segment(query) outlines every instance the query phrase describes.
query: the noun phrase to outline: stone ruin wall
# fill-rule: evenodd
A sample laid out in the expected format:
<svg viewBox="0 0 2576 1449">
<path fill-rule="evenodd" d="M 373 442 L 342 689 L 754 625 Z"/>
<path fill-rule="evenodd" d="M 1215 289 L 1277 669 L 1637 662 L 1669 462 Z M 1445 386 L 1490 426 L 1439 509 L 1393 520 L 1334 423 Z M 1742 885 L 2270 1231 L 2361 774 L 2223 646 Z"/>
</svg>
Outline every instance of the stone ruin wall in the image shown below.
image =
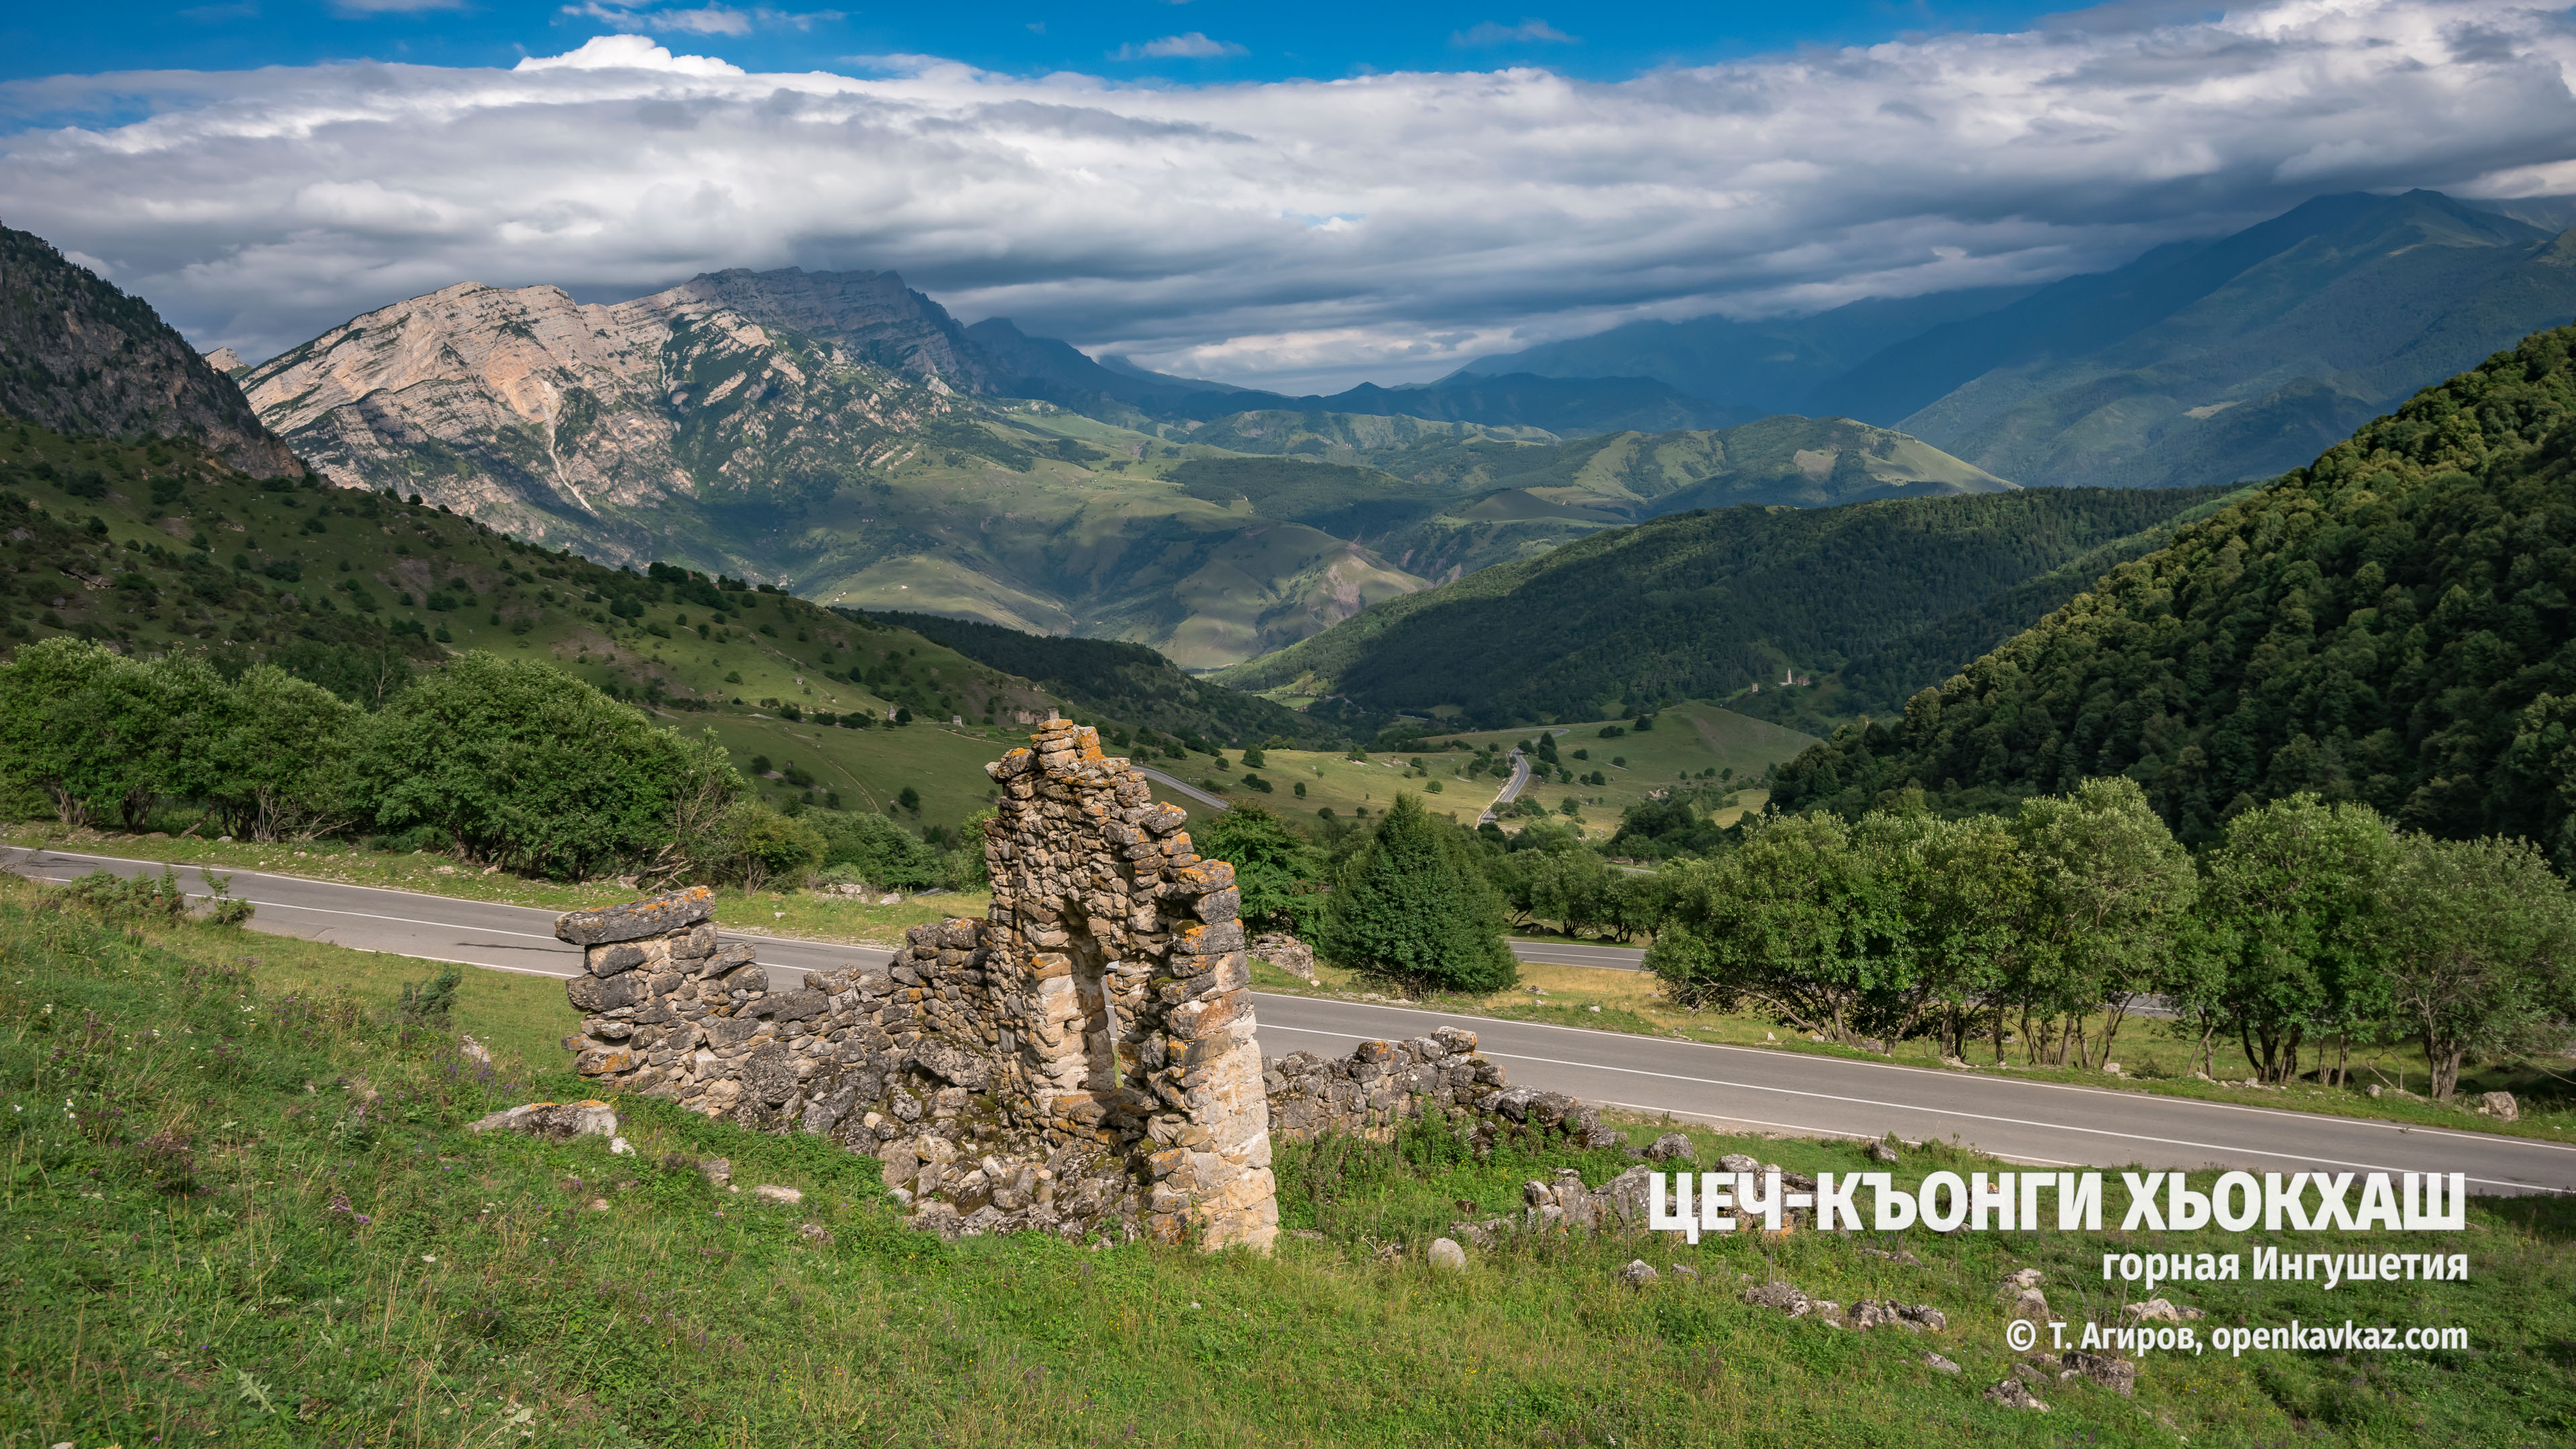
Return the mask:
<svg viewBox="0 0 2576 1449">
<path fill-rule="evenodd" d="M 1473 1114 L 1480 1146 L 1512 1135 L 1614 1146 L 1620 1138 L 1572 1098 L 1509 1089 L 1468 1032 L 1446 1029 L 1407 1042 L 1368 1042 L 1343 1062 L 1299 1052 L 1264 1066 L 1257 1040 L 1233 868 L 1195 855 L 1181 810 L 1155 801 L 1125 760 L 1102 758 L 1095 731 L 1054 720 L 987 770 L 1002 792 L 985 841 L 994 894 L 986 917 L 912 928 L 890 964 L 806 975 L 797 989 L 777 991 L 747 945 L 720 947 L 704 887 L 559 919 L 558 936 L 585 949 L 586 972 L 567 985 L 584 1027 L 567 1041 L 578 1071 L 607 1092 L 637 1092 L 760 1129 L 818 1132 L 878 1158 L 917 1226 L 951 1232 L 1049 1231 L 1074 1241 L 1141 1237 L 1266 1248 L 1277 1232 L 1272 1128 L 1297 1141 L 1336 1131 L 1390 1139 L 1403 1118 L 1425 1110 Z"/>
</svg>

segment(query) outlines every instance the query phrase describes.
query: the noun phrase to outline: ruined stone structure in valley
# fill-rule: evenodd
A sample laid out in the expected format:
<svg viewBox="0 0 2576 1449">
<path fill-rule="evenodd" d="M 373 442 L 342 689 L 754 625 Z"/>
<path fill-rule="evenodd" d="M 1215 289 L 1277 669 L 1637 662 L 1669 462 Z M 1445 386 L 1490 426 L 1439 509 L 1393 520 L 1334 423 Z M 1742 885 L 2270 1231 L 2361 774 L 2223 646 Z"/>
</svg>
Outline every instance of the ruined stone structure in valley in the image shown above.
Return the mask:
<svg viewBox="0 0 2576 1449">
<path fill-rule="evenodd" d="M 704 887 L 559 919 L 558 935 L 585 948 L 587 970 L 567 991 L 586 1019 L 566 1044 L 603 1093 L 640 1092 L 762 1130 L 819 1132 L 876 1157 L 916 1225 L 945 1232 L 1047 1231 L 1080 1242 L 1140 1237 L 1265 1248 L 1278 1231 L 1271 1132 L 1295 1141 L 1335 1132 L 1386 1140 L 1418 1113 L 1443 1115 L 1480 1151 L 1508 1138 L 1609 1148 L 1622 1140 L 1590 1107 L 1558 1094 L 1510 1089 L 1469 1032 L 1446 1028 L 1413 1040 L 1368 1042 L 1338 1062 L 1299 1052 L 1265 1064 L 1256 1033 L 1233 868 L 1195 855 L 1181 809 L 1154 801 L 1127 761 L 1102 757 L 1095 731 L 1055 719 L 988 768 L 1000 795 L 985 841 L 994 892 L 986 916 L 912 928 L 891 963 L 806 975 L 797 989 L 778 991 L 748 944 L 720 945 Z"/>
<path fill-rule="evenodd" d="M 644 1092 L 753 1125 L 821 1131 L 880 1157 L 926 1227 L 949 1215 L 967 1231 L 1051 1230 L 1073 1238 L 1135 1234 L 1265 1248 L 1277 1231 L 1267 1108 L 1232 867 L 1194 854 L 1180 809 L 1151 800 L 1144 777 L 1100 752 L 1095 730 L 1049 720 L 1025 747 L 986 767 L 1000 789 L 998 816 L 985 829 L 994 896 L 986 917 L 913 928 L 893 963 L 807 976 L 801 989 L 776 992 L 747 947 L 718 948 L 704 889 L 562 919 L 558 934 L 587 948 L 588 973 L 568 989 L 587 1019 L 575 1046 L 579 1068 L 611 1090 Z"/>
</svg>

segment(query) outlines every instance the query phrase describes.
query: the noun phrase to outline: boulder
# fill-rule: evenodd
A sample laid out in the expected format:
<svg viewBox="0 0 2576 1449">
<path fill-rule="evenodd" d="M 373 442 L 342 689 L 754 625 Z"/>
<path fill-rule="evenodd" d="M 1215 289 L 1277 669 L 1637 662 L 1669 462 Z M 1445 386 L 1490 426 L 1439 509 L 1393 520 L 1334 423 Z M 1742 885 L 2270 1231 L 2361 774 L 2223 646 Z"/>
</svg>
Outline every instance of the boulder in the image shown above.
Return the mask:
<svg viewBox="0 0 2576 1449">
<path fill-rule="evenodd" d="M 1924 1360 L 1927 1366 L 1943 1374 L 1956 1375 L 1962 1372 L 1960 1365 L 1936 1352 L 1927 1352 Z"/>
<path fill-rule="evenodd" d="M 1451 1238 L 1442 1237 L 1434 1239 L 1428 1251 L 1428 1260 L 1433 1267 L 1455 1271 L 1463 1271 L 1468 1263 L 1462 1246 Z"/>
<path fill-rule="evenodd" d="M 1986 1390 L 1984 1396 L 1988 1400 L 2008 1408 L 2049 1412 L 2049 1406 L 2032 1394 L 2028 1386 L 2017 1378 L 2006 1378 Z"/>
<path fill-rule="evenodd" d="M 2129 1360 L 2070 1349 L 2062 1355 L 2062 1361 L 2066 1366 L 2060 1375 L 2061 1379 L 2084 1378 L 2125 1397 L 2135 1397 L 2136 1365 Z"/>
<path fill-rule="evenodd" d="M 492 1113 L 471 1124 L 469 1130 L 480 1133 L 497 1129 L 562 1140 L 589 1135 L 615 1137 L 618 1126 L 617 1116 L 607 1103 L 592 1098 L 570 1103 L 532 1103 Z"/>
<path fill-rule="evenodd" d="M 1614 1274 L 1618 1282 L 1639 1289 L 1657 1282 L 1659 1277 L 1656 1269 L 1641 1260 L 1632 1260 Z"/>
<path fill-rule="evenodd" d="M 1864 1150 L 1864 1155 L 1873 1161 L 1889 1165 L 1898 1165 L 1901 1161 L 1900 1156 L 1889 1143 L 1881 1140 L 1871 1142 Z"/>
<path fill-rule="evenodd" d="M 1694 1149 L 1688 1137 L 1679 1133 L 1668 1133 L 1659 1137 L 1644 1150 L 1644 1155 L 1650 1160 L 1667 1163 L 1675 1162 L 1690 1163 L 1694 1161 Z"/>
<path fill-rule="evenodd" d="M 2482 1115 L 2487 1115 L 2507 1122 L 2518 1121 L 2518 1103 L 2512 1093 L 2498 1091 L 2482 1094 L 2477 1111 Z"/>
<path fill-rule="evenodd" d="M 989 1083 L 993 1069 L 988 1061 L 942 1039 L 926 1038 L 914 1050 L 915 1061 L 924 1069 L 956 1086 L 972 1090 L 980 1089 Z"/>
<path fill-rule="evenodd" d="M 1753 1306 L 1774 1308 L 1793 1318 L 1805 1316 L 1814 1310 L 1814 1301 L 1793 1285 L 1784 1281 L 1774 1280 L 1746 1288 L 1739 1295 L 1740 1301 Z"/>
<path fill-rule="evenodd" d="M 782 1205 L 799 1205 L 802 1201 L 802 1191 L 793 1187 L 770 1184 L 761 1184 L 752 1189 L 754 1197 L 763 1202 Z"/>
</svg>

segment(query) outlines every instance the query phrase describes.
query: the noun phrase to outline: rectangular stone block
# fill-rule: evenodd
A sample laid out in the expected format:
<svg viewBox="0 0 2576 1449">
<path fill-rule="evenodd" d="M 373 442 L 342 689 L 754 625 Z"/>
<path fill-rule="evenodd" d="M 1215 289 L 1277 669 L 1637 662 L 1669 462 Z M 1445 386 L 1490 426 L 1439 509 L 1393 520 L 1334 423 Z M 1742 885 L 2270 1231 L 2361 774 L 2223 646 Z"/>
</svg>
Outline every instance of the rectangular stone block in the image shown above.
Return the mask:
<svg viewBox="0 0 2576 1449">
<path fill-rule="evenodd" d="M 585 952 L 585 966 L 591 975 L 604 978 L 627 972 L 645 964 L 648 959 L 642 946 L 630 942 L 589 946 Z"/>
<path fill-rule="evenodd" d="M 570 912 L 559 916 L 555 927 L 558 938 L 575 945 L 587 946 L 637 940 L 688 928 L 708 918 L 712 911 L 712 892 L 706 887 L 698 886 L 599 910 Z"/>
<path fill-rule="evenodd" d="M 574 977 L 567 984 L 567 995 L 572 1005 L 586 1013 L 602 1012 L 632 1005 L 637 998 L 636 988 L 640 979 L 632 973 L 625 973 L 605 978 L 588 976 Z"/>
</svg>

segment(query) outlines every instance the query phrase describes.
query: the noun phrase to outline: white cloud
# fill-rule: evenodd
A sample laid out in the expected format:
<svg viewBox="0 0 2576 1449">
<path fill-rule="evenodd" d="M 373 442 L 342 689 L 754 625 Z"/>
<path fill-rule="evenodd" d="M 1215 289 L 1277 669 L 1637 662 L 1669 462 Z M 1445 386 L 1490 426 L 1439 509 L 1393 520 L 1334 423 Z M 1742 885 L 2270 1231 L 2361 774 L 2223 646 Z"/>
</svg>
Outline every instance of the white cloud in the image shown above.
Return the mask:
<svg viewBox="0 0 2576 1449">
<path fill-rule="evenodd" d="M 625 69 L 659 71 L 682 75 L 710 77 L 745 75 L 741 69 L 709 56 L 678 56 L 641 35 L 624 34 L 594 37 L 572 52 L 550 57 L 525 57 L 513 69 L 517 74 L 553 70 L 610 70 Z"/>
<path fill-rule="evenodd" d="M 265 355 L 384 302 L 461 281 L 564 284 L 587 298 L 635 294 L 720 266 L 893 268 L 970 319 L 990 315 L 1153 366 L 1296 388 L 1436 375 L 1468 356 L 1638 317 L 1759 313 L 2096 269 L 2164 240 L 2234 229 L 2324 192 L 2428 186 L 2470 196 L 2576 190 L 2576 32 L 2510 0 L 2284 0 L 2203 20 L 2125 9 L 2011 35 L 1956 35 L 1584 83 L 1536 68 L 1203 86 L 991 74 L 942 59 L 881 59 L 865 74 L 759 74 L 620 34 L 507 71 L 371 64 L 0 83 L 0 116 L 134 115 L 0 135 L 0 215 L 101 263 L 206 344 Z"/>
<path fill-rule="evenodd" d="M 1123 45 L 1111 58 L 1122 60 L 1145 58 L 1208 58 L 1248 54 L 1246 48 L 1235 43 L 1213 40 L 1203 33 L 1194 31 L 1183 34 L 1163 37 L 1137 45 Z"/>
<path fill-rule="evenodd" d="M 561 14 L 598 20 L 625 32 L 676 32 L 700 35 L 743 36 L 757 28 L 810 30 L 814 24 L 844 19 L 845 11 L 784 12 L 763 7 L 745 10 L 714 3 L 694 9 L 641 9 L 586 0 L 582 4 L 562 6 Z"/>
<path fill-rule="evenodd" d="M 1462 47 L 1485 47 L 1518 44 L 1541 43 L 1567 44 L 1578 43 L 1579 38 L 1563 32 L 1542 19 L 1526 18 L 1516 25 L 1506 26 L 1494 21 L 1482 22 L 1465 30 L 1451 33 L 1450 44 Z"/>
</svg>

